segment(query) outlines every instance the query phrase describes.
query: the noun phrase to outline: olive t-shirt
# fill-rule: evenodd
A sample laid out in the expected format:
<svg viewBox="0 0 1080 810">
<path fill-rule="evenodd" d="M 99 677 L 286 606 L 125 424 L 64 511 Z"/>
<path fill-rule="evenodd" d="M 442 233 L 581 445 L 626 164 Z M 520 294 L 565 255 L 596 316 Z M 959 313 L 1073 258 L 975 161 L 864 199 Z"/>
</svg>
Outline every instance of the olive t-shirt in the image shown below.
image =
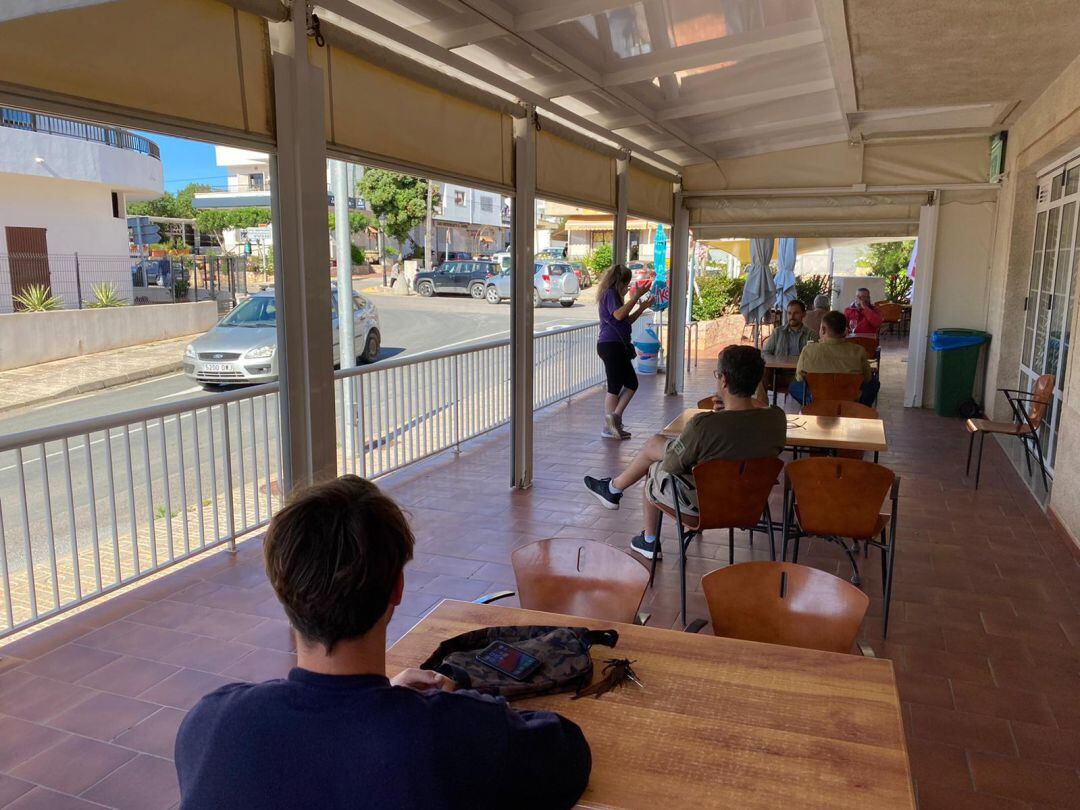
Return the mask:
<svg viewBox="0 0 1080 810">
<path fill-rule="evenodd" d="M 714 460 L 744 460 L 778 456 L 786 445 L 786 415 L 779 407 L 771 406 L 738 411 L 722 411 L 699 414 L 690 421 L 678 438 L 669 443 L 662 466 L 664 472 L 691 477 L 693 468 L 698 463 Z"/>
</svg>

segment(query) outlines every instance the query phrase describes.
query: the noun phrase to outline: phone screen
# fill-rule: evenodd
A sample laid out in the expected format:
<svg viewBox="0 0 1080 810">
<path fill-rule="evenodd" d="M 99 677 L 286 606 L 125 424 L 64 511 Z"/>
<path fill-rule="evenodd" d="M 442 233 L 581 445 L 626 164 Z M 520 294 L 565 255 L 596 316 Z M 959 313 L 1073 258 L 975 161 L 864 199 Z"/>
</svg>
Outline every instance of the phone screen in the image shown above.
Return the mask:
<svg viewBox="0 0 1080 810">
<path fill-rule="evenodd" d="M 516 680 L 525 680 L 540 666 L 541 661 L 525 652 L 500 641 L 495 641 L 477 655 L 477 660 L 486 665 L 491 667 Z"/>
</svg>

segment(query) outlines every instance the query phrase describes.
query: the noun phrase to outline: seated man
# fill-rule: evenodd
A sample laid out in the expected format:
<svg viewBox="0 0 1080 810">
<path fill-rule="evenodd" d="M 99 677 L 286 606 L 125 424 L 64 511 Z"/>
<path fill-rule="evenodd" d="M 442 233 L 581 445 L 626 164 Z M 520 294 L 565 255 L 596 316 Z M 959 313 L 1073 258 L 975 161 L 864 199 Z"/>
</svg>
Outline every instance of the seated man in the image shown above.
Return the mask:
<svg viewBox="0 0 1080 810">
<path fill-rule="evenodd" d="M 883 318 L 882 313 L 872 304 L 869 288 L 859 288 L 855 299 L 849 307 L 844 310 L 849 330 L 853 334 L 877 337 Z"/>
<path fill-rule="evenodd" d="M 804 326 L 805 306 L 802 301 L 797 299 L 788 303 L 786 310 L 787 324 L 775 328 L 766 340 L 762 348 L 763 353 L 791 357 L 799 355 L 807 343 L 817 340 L 817 333 Z M 793 378 L 793 373 L 788 370 L 766 369 L 762 386 L 767 390 L 772 390 L 774 386 L 773 375 L 778 375 L 775 387 L 780 392 L 786 391 L 788 385 Z"/>
<path fill-rule="evenodd" d="M 453 682 L 431 671 L 407 670 L 389 681 L 385 674 L 387 625 L 403 596 L 403 568 L 413 555 L 414 537 L 399 507 L 370 482 L 350 474 L 303 491 L 272 519 L 263 546 L 268 577 L 295 631 L 298 663 L 285 680 L 225 685 L 201 699 L 181 724 L 174 751 L 183 808 L 446 808 L 570 808 L 586 788 L 591 766 L 590 750 L 578 726 L 558 715 L 540 711 L 515 711 L 503 700 L 468 691 L 453 693 Z"/>
<path fill-rule="evenodd" d="M 826 294 L 822 294 L 815 297 L 813 303 L 813 309 L 807 312 L 803 320 L 804 325 L 814 333 L 815 337 L 819 334 L 821 321 L 824 316 L 830 309 L 830 297 Z"/>
<path fill-rule="evenodd" d="M 864 348 L 858 344 L 846 340 L 847 321 L 843 313 L 832 311 L 825 315 L 822 321 L 819 341 L 806 347 L 800 355 L 796 371 L 796 381 L 789 386 L 789 395 L 804 405 L 810 399 L 805 384 L 806 373 L 857 373 L 862 375 L 863 381 L 859 402 L 866 405 L 873 405 L 880 388 L 880 382 L 873 374 Z"/>
<path fill-rule="evenodd" d="M 712 460 L 744 460 L 778 456 L 786 444 L 786 417 L 782 410 L 774 406 L 762 408 L 755 406 L 752 397 L 763 377 L 764 361 L 758 349 L 748 346 L 728 346 L 720 355 L 714 375 L 718 381 L 717 397 L 723 401 L 723 409 L 695 416 L 677 439 L 671 440 L 661 435 L 651 437 L 623 473 L 614 478 L 584 477 L 585 485 L 607 509 L 618 509 L 624 490 L 648 475 L 647 492 L 643 512 L 643 530 L 631 540 L 631 549 L 649 560 L 657 553 L 656 523 L 659 511 L 652 501 L 657 501 L 670 506 L 674 504 L 674 484 L 670 476 L 678 476 L 689 501 L 680 502 L 680 509 L 687 514 L 697 514 L 697 503 L 693 480 L 693 467 L 699 463 Z"/>
</svg>

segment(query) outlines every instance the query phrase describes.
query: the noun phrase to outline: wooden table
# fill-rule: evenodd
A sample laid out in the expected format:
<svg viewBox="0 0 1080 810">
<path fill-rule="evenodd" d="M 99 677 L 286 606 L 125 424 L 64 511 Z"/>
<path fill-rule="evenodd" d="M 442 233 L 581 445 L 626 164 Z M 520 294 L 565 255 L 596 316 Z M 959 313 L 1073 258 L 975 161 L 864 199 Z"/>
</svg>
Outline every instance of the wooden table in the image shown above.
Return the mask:
<svg viewBox="0 0 1080 810">
<path fill-rule="evenodd" d="M 508 608 L 445 601 L 388 650 L 388 675 L 422 662 L 446 638 L 485 626 L 515 624 L 567 625 L 620 631 L 617 648 L 594 647 L 593 658 L 599 664 L 615 655 L 632 659 L 645 690 L 630 685 L 596 699 L 571 700 L 567 693 L 517 702 L 516 707 L 557 711 L 580 725 L 592 748 L 593 770 L 579 808 L 769 808 L 783 807 L 876 810 L 915 807 L 893 666 L 889 660 L 814 651 Z"/>
<path fill-rule="evenodd" d="M 863 419 L 847 417 L 828 417 L 797 414 L 788 414 L 787 446 L 794 447 L 841 450 L 860 450 L 866 452 L 881 452 L 888 450 L 883 421 L 879 419 Z M 685 411 L 661 430 L 661 435 L 673 438 L 679 436 L 689 420 L 700 413 L 709 413 L 710 411 L 693 408 Z"/>
<path fill-rule="evenodd" d="M 794 371 L 797 367 L 798 361 L 798 355 L 781 355 L 766 353 L 762 352 L 762 356 L 765 361 L 765 368 L 773 370 L 772 381 L 773 404 L 777 403 L 777 386 L 778 372 L 782 370 Z"/>
</svg>

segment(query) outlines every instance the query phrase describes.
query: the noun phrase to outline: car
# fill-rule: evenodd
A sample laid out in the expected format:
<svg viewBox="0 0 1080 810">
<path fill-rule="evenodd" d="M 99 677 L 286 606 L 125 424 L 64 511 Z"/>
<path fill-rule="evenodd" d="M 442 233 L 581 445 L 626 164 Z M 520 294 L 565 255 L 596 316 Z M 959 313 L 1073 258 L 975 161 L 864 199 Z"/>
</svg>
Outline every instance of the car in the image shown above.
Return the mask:
<svg viewBox="0 0 1080 810">
<path fill-rule="evenodd" d="M 484 299 L 487 280 L 500 272 L 500 265 L 490 261 L 470 260 L 472 261 L 448 261 L 431 271 L 417 273 L 415 280 L 415 289 L 422 296 L 429 297 L 440 293 L 470 295 L 477 300 Z"/>
<path fill-rule="evenodd" d="M 635 261 L 628 262 L 627 267 L 631 272 L 632 276 L 630 287 L 630 291 L 633 292 L 642 286 L 651 287 L 655 279 L 656 273 L 652 266 L 642 261 Z"/>
<path fill-rule="evenodd" d="M 500 252 L 492 255 L 491 260 L 497 263 L 501 270 L 509 270 L 512 266 L 512 253 L 508 252 Z"/>
<path fill-rule="evenodd" d="M 183 369 L 186 376 L 207 388 L 222 385 L 266 383 L 277 379 L 278 371 L 276 324 L 276 304 L 273 288 L 255 293 L 236 307 L 208 332 L 186 346 Z M 372 362 L 377 359 L 381 344 L 378 313 L 371 299 L 353 292 L 354 348 L 361 362 Z M 333 343 L 333 361 L 339 363 L 338 318 L 337 292 L 335 287 L 331 290 Z"/>
<path fill-rule="evenodd" d="M 583 262 L 577 261 L 570 262 L 577 276 L 582 289 L 586 289 L 592 286 L 592 279 L 590 271 Z"/>
<path fill-rule="evenodd" d="M 533 305 L 537 307 L 548 301 L 557 301 L 564 307 L 571 307 L 579 296 L 580 286 L 571 264 L 566 262 L 549 262 L 539 261 L 535 263 L 533 298 Z M 511 297 L 511 270 L 504 270 L 488 282 L 485 293 L 486 300 L 493 305 Z"/>
</svg>

